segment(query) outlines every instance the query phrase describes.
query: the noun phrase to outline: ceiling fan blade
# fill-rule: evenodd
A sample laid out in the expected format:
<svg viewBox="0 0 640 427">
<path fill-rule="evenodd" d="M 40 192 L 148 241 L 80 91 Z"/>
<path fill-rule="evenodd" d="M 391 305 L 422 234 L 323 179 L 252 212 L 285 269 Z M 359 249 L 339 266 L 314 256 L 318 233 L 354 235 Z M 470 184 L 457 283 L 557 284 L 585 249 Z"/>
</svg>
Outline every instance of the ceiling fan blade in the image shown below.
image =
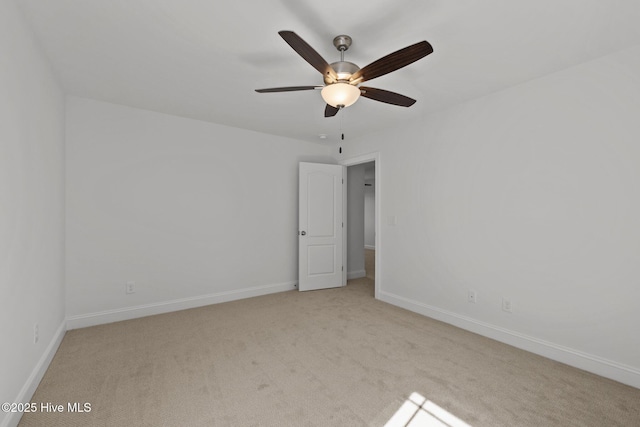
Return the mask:
<svg viewBox="0 0 640 427">
<path fill-rule="evenodd" d="M 434 51 L 432 47 L 426 40 L 407 47 L 406 47 L 377 60 L 361 69 L 352 75 L 349 80 L 350 83 L 359 83 L 376 78 L 394 71 L 406 66 L 428 55 Z"/>
<path fill-rule="evenodd" d="M 414 104 L 416 100 L 400 94 L 393 92 L 375 88 L 361 86 L 361 96 L 374 100 L 398 106 L 409 107 Z"/>
<path fill-rule="evenodd" d="M 332 117 L 336 115 L 340 109 L 327 104 L 325 108 L 325 111 L 324 116 L 327 117 Z"/>
<path fill-rule="evenodd" d="M 294 31 L 279 31 L 279 35 L 304 59 L 324 76 L 329 76 L 332 81 L 337 81 L 338 77 L 337 74 L 324 58 L 299 36 Z"/>
<path fill-rule="evenodd" d="M 323 86 L 294 86 L 290 87 L 283 87 L 271 88 L 259 89 L 255 89 L 256 92 L 261 93 L 287 92 L 292 91 L 314 90 L 323 88 Z"/>
</svg>

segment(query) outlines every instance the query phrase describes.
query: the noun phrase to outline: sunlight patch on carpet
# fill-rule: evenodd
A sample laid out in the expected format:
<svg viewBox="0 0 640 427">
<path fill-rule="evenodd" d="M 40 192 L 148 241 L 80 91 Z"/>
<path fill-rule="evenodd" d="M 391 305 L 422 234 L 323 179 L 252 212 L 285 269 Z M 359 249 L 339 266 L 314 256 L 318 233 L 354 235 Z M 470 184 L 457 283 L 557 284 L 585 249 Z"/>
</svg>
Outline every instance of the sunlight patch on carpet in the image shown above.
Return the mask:
<svg viewBox="0 0 640 427">
<path fill-rule="evenodd" d="M 418 393 L 414 392 L 401 406 L 385 425 L 385 427 L 471 427 L 470 425 L 439 406 Z"/>
</svg>

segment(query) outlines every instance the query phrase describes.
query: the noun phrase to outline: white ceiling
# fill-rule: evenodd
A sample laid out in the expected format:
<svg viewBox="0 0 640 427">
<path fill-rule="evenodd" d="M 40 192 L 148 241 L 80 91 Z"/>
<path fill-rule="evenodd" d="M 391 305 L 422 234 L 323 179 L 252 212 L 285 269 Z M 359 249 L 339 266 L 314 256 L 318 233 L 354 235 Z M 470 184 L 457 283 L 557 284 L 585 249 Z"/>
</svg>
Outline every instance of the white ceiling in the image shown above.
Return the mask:
<svg viewBox="0 0 640 427">
<path fill-rule="evenodd" d="M 474 98 L 640 43 L 640 4 L 639 0 L 543 0 L 531 1 L 495 0 L 360 0 L 342 1 L 278 0 L 264 1 L 172 0 L 18 0 L 68 94 L 80 96 L 320 143 L 319 134 L 327 134 L 327 142 L 338 140 L 342 128 L 347 138 L 360 136 Z M 322 76 L 294 52 L 276 33 L 280 30 L 294 30 L 329 62 L 340 60 L 331 40 L 338 34 L 349 34 L 354 41 L 344 58 L 362 67 L 389 53 L 424 39 L 434 46 L 434 53 L 403 69 L 371 81 L 367 85 L 396 92 L 418 99 L 410 109 L 362 99 L 333 118 L 323 118 L 324 104 L 318 91 L 258 94 L 256 88 L 322 84 Z"/>
</svg>

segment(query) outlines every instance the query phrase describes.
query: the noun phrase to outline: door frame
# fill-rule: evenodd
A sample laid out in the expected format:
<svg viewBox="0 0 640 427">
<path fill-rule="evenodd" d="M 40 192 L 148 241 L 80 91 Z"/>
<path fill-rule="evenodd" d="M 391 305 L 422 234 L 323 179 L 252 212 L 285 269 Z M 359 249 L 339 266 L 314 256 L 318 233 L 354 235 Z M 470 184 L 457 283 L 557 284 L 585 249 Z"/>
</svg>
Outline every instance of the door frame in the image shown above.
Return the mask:
<svg viewBox="0 0 640 427">
<path fill-rule="evenodd" d="M 382 255 L 381 208 L 381 194 L 382 180 L 380 156 L 380 152 L 373 152 L 358 156 L 341 160 L 339 164 L 347 167 L 365 163 L 374 162 L 375 172 L 375 184 L 374 188 L 375 202 L 375 278 L 374 298 L 379 300 L 382 287 L 381 263 Z M 346 239 L 347 233 L 345 228 L 343 236 L 343 265 L 347 266 L 347 244 Z M 347 200 L 348 196 L 345 185 L 345 190 L 343 193 L 343 217 L 347 219 Z M 346 285 L 346 273 L 344 279 Z"/>
</svg>

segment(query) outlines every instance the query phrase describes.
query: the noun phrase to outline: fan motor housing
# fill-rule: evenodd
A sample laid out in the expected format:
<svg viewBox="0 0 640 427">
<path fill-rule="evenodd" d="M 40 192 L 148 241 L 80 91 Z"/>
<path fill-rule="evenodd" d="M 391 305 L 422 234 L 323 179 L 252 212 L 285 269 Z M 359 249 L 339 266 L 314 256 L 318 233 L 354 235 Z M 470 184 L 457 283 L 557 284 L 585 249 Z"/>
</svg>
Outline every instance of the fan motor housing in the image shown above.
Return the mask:
<svg viewBox="0 0 640 427">
<path fill-rule="evenodd" d="M 345 61 L 340 61 L 329 64 L 338 75 L 338 81 L 345 81 L 349 79 L 349 77 L 360 69 L 357 65 L 351 62 Z M 325 84 L 330 84 L 334 82 L 325 75 L 324 80 Z"/>
</svg>

